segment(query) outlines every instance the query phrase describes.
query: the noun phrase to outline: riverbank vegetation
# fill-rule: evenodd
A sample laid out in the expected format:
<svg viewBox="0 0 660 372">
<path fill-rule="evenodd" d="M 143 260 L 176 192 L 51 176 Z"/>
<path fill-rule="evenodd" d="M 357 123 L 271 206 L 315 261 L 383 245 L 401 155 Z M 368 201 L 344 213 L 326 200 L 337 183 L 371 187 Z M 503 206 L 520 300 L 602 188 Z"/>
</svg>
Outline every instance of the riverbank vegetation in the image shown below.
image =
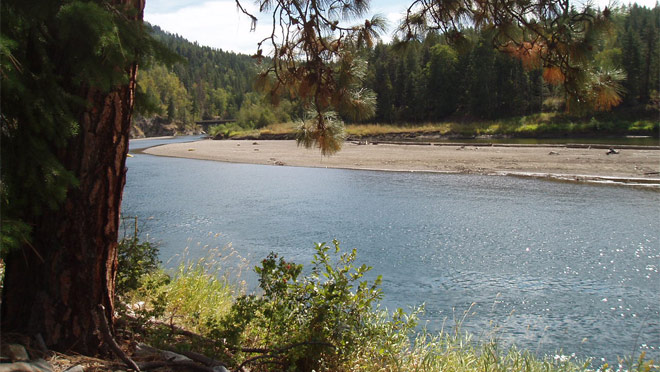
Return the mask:
<svg viewBox="0 0 660 372">
<path fill-rule="evenodd" d="M 349 138 L 357 139 L 364 138 L 388 138 L 429 136 L 451 138 L 470 138 L 482 136 L 510 138 L 542 138 L 628 136 L 652 136 L 657 137 L 660 132 L 660 122 L 654 119 L 644 112 L 636 112 L 632 110 L 620 110 L 615 113 L 594 113 L 589 116 L 573 116 L 561 113 L 542 113 L 496 120 L 487 120 L 455 121 L 428 123 L 372 124 L 346 124 L 345 133 Z M 245 129 L 237 124 L 219 125 L 211 128 L 209 135 L 214 138 L 220 134 L 222 138 L 295 138 L 298 123 L 293 122 L 271 124 L 259 129 Z"/>
<path fill-rule="evenodd" d="M 423 309 L 387 311 L 378 306 L 382 296 L 379 277 L 372 281 L 364 280 L 369 267 L 355 265 L 356 251 L 342 252 L 338 241 L 316 245 L 313 259 L 307 268 L 271 253 L 254 268 L 259 280 L 258 294 L 245 294 L 245 288 L 228 269 L 226 257 L 232 256 L 231 250 L 210 251 L 206 257 L 191 261 L 184 256 L 175 268 L 168 270 L 156 265 L 156 247 L 132 237 L 121 241 L 118 283 L 131 283 L 118 293 L 125 337 L 165 350 L 173 350 L 189 355 L 191 351 L 204 354 L 209 360 L 233 370 L 269 371 L 273 370 L 324 371 L 571 371 L 652 371 L 660 368 L 642 354 L 618 360 L 611 364 L 576 359 L 568 350 L 556 355 L 540 355 L 498 342 L 496 334 L 479 338 L 460 330 L 463 319 L 455 319 L 438 333 L 427 332 L 422 328 Z"/>
</svg>

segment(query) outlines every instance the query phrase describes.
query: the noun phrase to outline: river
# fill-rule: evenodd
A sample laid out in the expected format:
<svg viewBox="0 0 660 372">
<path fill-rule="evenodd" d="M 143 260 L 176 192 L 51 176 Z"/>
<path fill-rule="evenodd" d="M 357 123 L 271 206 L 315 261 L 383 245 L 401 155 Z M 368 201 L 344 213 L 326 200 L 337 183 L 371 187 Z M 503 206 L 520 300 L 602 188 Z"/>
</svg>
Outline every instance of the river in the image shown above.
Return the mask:
<svg viewBox="0 0 660 372">
<path fill-rule="evenodd" d="M 254 264 L 273 251 L 288 259 L 305 264 L 312 258 L 314 242 L 328 242 L 337 237 L 344 249 L 358 248 L 358 261 L 373 266 L 371 278 L 377 274 L 383 275 L 384 306 L 389 308 L 425 305 L 426 328 L 433 330 L 452 328 L 469 308 L 462 329 L 483 340 L 491 336 L 541 354 L 574 354 L 580 358 L 592 357 L 599 366 L 604 360 L 612 364 L 616 357 L 644 351 L 658 361 L 660 353 L 660 192 L 621 187 L 557 182 L 512 177 L 447 174 L 399 173 L 237 164 L 160 157 L 138 154 L 127 160 L 128 176 L 122 209 L 125 216 L 138 216 L 148 237 L 159 242 L 162 261 L 166 263 L 189 247 L 191 257 L 205 254 L 206 246 L 223 247 L 231 243 L 231 248 Z M 168 140 L 132 141 L 131 149 L 161 144 Z M 243 271 L 242 276 L 253 289 L 255 276 Z"/>
</svg>

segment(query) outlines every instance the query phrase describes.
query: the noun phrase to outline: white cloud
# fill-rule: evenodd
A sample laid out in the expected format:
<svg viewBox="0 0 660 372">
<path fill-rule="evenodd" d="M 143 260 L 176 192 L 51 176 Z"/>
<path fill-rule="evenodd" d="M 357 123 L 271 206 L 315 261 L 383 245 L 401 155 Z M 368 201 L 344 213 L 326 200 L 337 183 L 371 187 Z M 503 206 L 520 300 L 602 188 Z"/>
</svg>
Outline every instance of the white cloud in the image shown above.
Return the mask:
<svg viewBox="0 0 660 372">
<path fill-rule="evenodd" d="M 224 50 L 247 54 L 254 54 L 257 49 L 257 43 L 269 34 L 271 27 L 261 20 L 257 25 L 257 29 L 253 32 L 250 31 L 251 22 L 249 18 L 238 10 L 234 1 L 210 1 L 201 4 L 185 7 L 168 12 L 158 13 L 147 10 L 144 17 L 147 22 L 156 25 L 168 32 L 177 34 L 191 41 L 196 41 L 200 44 Z M 166 9 L 168 6 L 160 6 L 155 9 Z M 256 11 L 251 6 L 247 11 Z"/>
<path fill-rule="evenodd" d="M 266 14 L 258 15 L 252 2 L 242 1 L 242 5 L 259 17 L 256 32 L 250 32 L 250 19 L 239 11 L 234 0 L 207 1 L 201 0 L 147 0 L 147 6 L 145 10 L 145 20 L 160 27 L 169 32 L 177 34 L 191 41 L 196 41 L 200 44 L 224 50 L 253 55 L 257 49 L 257 43 L 270 34 L 272 25 L 271 16 Z M 389 26 L 389 31 L 381 35 L 384 42 L 391 41 L 393 31 L 397 26 L 404 15 L 409 3 L 396 0 L 383 0 L 372 2 L 372 12 L 383 15 L 387 19 Z M 656 0 L 634 0 L 637 4 L 651 8 L 656 5 Z M 610 0 L 591 0 L 593 4 L 602 8 L 610 4 Z M 631 0 L 617 0 L 617 5 L 628 4 Z M 575 0 L 578 2 L 590 0 Z M 265 53 L 269 48 L 264 48 Z"/>
<path fill-rule="evenodd" d="M 258 14 L 257 10 L 251 2 L 242 2 L 243 6 L 249 11 L 258 16 L 259 20 L 255 31 L 250 33 L 250 19 L 239 11 L 234 0 L 209 1 L 205 2 L 198 0 L 147 0 L 144 19 L 148 22 L 157 26 L 168 32 L 177 34 L 191 41 L 195 41 L 202 45 L 209 46 L 224 50 L 253 55 L 257 49 L 257 43 L 269 35 L 272 29 L 272 15 L 266 14 Z M 382 6 L 373 9 L 375 13 L 379 13 L 387 19 L 390 31 L 381 35 L 384 42 L 392 40 L 391 31 L 399 24 L 399 19 L 405 12 L 406 6 L 399 4 L 389 5 L 379 4 Z M 263 53 L 268 52 L 266 46 Z"/>
<path fill-rule="evenodd" d="M 155 13 L 164 13 L 173 12 L 179 9 L 195 5 L 196 4 L 200 4 L 206 2 L 203 0 L 146 0 L 145 11 L 146 14 Z"/>
</svg>

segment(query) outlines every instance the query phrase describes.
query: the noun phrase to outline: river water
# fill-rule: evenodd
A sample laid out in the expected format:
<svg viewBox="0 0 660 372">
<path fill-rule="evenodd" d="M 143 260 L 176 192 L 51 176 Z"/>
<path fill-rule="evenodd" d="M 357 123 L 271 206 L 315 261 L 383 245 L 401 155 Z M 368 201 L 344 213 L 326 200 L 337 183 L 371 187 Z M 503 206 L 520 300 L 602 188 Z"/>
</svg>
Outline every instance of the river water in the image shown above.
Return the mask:
<svg viewBox="0 0 660 372">
<path fill-rule="evenodd" d="M 507 345 L 512 343 L 540 354 L 574 354 L 580 358 L 594 357 L 596 363 L 616 362 L 616 357 L 646 351 L 648 356 L 660 359 L 660 202 L 659 192 L 622 187 L 553 182 L 541 180 L 493 176 L 379 172 L 252 165 L 159 157 L 141 154 L 127 160 L 128 176 L 122 208 L 124 215 L 138 216 L 143 225 L 142 233 L 159 242 L 161 257 L 165 263 L 188 247 L 191 257 L 205 255 L 205 246 L 230 246 L 254 265 L 272 251 L 298 263 L 310 263 L 315 242 L 328 242 L 337 237 L 344 249 L 358 248 L 358 261 L 373 266 L 372 277 L 379 273 L 383 278 L 384 306 L 391 308 L 424 305 L 427 329 L 451 328 L 468 311 L 461 329 L 471 332 L 477 340 L 496 337 Z M 159 144 L 162 140 L 131 142 L 132 149 Z M 254 287 L 254 275 L 242 273 L 250 288 Z"/>
</svg>

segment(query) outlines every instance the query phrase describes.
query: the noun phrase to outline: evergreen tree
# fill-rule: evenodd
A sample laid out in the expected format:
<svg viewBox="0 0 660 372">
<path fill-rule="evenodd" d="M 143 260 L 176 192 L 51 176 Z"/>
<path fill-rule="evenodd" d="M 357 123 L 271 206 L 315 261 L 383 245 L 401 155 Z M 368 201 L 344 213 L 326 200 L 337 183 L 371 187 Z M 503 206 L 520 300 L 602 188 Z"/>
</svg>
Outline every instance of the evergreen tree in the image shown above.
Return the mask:
<svg viewBox="0 0 660 372">
<path fill-rule="evenodd" d="M 176 114 L 176 108 L 174 104 L 174 101 L 172 97 L 170 97 L 168 106 L 167 111 L 167 117 L 169 120 L 173 120 Z"/>
<path fill-rule="evenodd" d="M 495 117 L 497 100 L 496 92 L 497 88 L 497 77 L 494 64 L 495 56 L 495 52 L 485 39 L 481 39 L 470 55 L 470 61 L 468 69 L 467 96 L 467 103 L 470 113 L 481 118 L 491 118 Z"/>
<path fill-rule="evenodd" d="M 426 64 L 425 73 L 426 79 L 428 83 L 428 95 L 431 102 L 430 113 L 432 120 L 441 120 L 457 110 L 460 96 L 462 83 L 459 78 L 457 66 L 458 64 L 458 56 L 455 50 L 447 45 L 437 44 L 431 48 L 430 61 Z"/>
<path fill-rule="evenodd" d="M 160 50 L 144 31 L 141 22 L 143 2 L 124 0 L 98 2 L 77 0 L 27 2 L 8 0 L 0 4 L 3 19 L 1 27 L 2 119 L 2 172 L 1 176 L 2 254 L 6 264 L 5 280 L 2 295 L 2 332 L 15 331 L 30 335 L 41 334 L 49 347 L 58 350 L 73 350 L 87 354 L 98 353 L 102 335 L 98 330 L 101 304 L 107 318 L 113 320 L 114 280 L 117 264 L 117 235 L 120 205 L 126 170 L 125 165 L 137 67 L 143 53 Z"/>
<path fill-rule="evenodd" d="M 658 47 L 660 28 L 660 8 L 656 7 L 655 11 L 649 11 L 645 7 L 642 16 L 640 41 L 642 45 L 642 55 L 640 77 L 640 93 L 639 97 L 641 102 L 645 103 L 649 101 L 652 84 L 656 83 L 660 77 L 660 72 L 657 68 L 653 69 L 654 61 L 656 66 L 660 51 Z M 633 16 L 633 11 L 630 15 Z"/>
<path fill-rule="evenodd" d="M 377 96 L 376 119 L 381 122 L 391 123 L 394 119 L 393 87 L 389 75 L 384 66 L 379 66 L 376 71 L 375 84 L 374 90 Z"/>
<path fill-rule="evenodd" d="M 623 44 L 623 55 L 622 62 L 624 70 L 626 74 L 626 79 L 624 85 L 627 93 L 626 100 L 629 104 L 634 104 L 638 102 L 640 93 L 640 65 L 641 59 L 639 41 L 633 30 L 629 27 L 625 33 Z"/>
</svg>

